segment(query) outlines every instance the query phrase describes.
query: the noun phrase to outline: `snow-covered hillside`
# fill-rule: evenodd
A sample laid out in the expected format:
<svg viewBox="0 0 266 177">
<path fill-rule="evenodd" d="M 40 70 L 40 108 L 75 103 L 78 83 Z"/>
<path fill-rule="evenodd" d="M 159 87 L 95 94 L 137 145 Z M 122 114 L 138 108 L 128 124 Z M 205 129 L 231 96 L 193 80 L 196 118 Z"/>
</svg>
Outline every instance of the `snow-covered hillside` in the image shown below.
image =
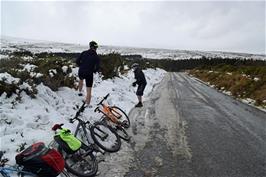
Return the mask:
<svg viewBox="0 0 266 177">
<path fill-rule="evenodd" d="M 145 58 L 156 59 L 162 59 L 166 58 L 176 60 L 180 59 L 199 58 L 203 56 L 210 58 L 220 57 L 225 58 L 248 58 L 255 59 L 266 60 L 266 55 L 250 54 L 240 53 L 236 53 L 213 51 L 197 51 L 179 50 L 159 49 L 137 48 L 128 47 L 106 46 L 100 46 L 98 53 L 103 54 L 113 52 L 117 52 L 123 55 L 136 55 L 134 54 L 141 55 Z M 70 52 L 79 53 L 84 50 L 85 50 L 89 47 L 85 45 L 60 43 L 44 41 L 40 41 L 24 39 L 9 37 L 1 37 L 1 46 L 0 55 L 3 59 L 9 52 L 23 49 L 28 50 L 34 53 L 47 52 Z"/>
<path fill-rule="evenodd" d="M 9 159 L 11 164 L 15 163 L 14 158 L 19 151 L 35 142 L 42 141 L 47 144 L 52 141 L 54 133 L 50 128 L 57 123 L 64 123 L 66 127 L 70 128 L 71 130 L 75 129 L 76 124 L 71 124 L 67 121 L 73 117 L 77 110 L 77 107 L 81 105 L 84 97 L 79 97 L 76 90 L 68 87 L 61 87 L 58 91 L 54 91 L 42 83 L 34 85 L 36 92 L 35 98 L 26 93 L 26 89 L 31 90 L 32 86 L 28 84 L 26 80 L 12 76 L 12 72 L 4 72 L 0 74 L 1 84 L 13 84 L 18 86 L 14 94 L 10 97 L 4 92 L 0 97 L 0 134 L 1 138 L 0 145 L 0 150 L 6 152 L 5 157 Z M 110 96 L 107 101 L 113 105 L 117 105 L 127 112 L 131 110 L 137 102 L 137 98 L 135 94 L 136 89 L 132 85 L 134 78 L 133 72 L 130 70 L 112 79 L 103 80 L 100 74 L 95 75 L 92 97 L 92 108 L 87 108 L 84 113 L 84 118 L 93 121 L 99 120 L 101 116 L 99 113 L 94 113 L 94 109 L 99 100 L 109 92 Z M 8 57 L 8 54 L 15 51 L 28 50 L 34 53 L 45 52 L 80 52 L 86 49 L 86 46 L 39 41 L 10 38 L 5 38 L 1 40 L 1 58 Z M 160 69 L 148 69 L 144 71 L 148 83 L 144 95 L 144 101 L 150 98 L 148 96 L 155 84 L 159 83 L 166 72 Z M 33 72 L 38 66 L 30 64 L 32 57 L 22 57 L 24 64 L 19 65 L 23 69 L 15 68 L 9 70 L 21 72 L 24 71 L 28 73 L 30 78 L 37 78 L 42 74 Z M 69 75 L 77 78 L 77 73 L 78 69 L 72 65 Z M 112 52 L 104 47 L 100 49 L 100 53 L 105 53 Z M 66 73 L 67 68 L 65 66 L 61 69 Z M 54 68 L 50 68 L 49 75 L 52 70 L 53 72 Z"/>
<path fill-rule="evenodd" d="M 48 87 L 42 84 L 37 86 L 38 93 L 34 99 L 33 99 L 24 93 L 21 94 L 21 101 L 17 101 L 15 95 L 7 99 L 5 93 L 2 94 L 0 98 L 0 113 L 1 117 L 0 122 L 1 150 L 6 152 L 5 156 L 11 160 L 11 163 L 14 163 L 14 156 L 22 146 L 27 146 L 38 141 L 43 141 L 48 144 L 53 138 L 53 133 L 50 128 L 56 123 L 64 123 L 66 127 L 74 130 L 76 124 L 72 124 L 68 123 L 68 119 L 73 117 L 76 111 L 78 105 L 82 104 L 83 97 L 79 97 L 76 90 L 65 87 L 61 88 L 56 92 L 53 91 Z M 101 115 L 93 111 L 96 105 L 95 104 L 104 96 L 110 92 L 110 96 L 108 100 L 109 103 L 120 107 L 127 112 L 129 112 L 137 102 L 137 98 L 135 94 L 135 88 L 131 85 L 134 80 L 133 72 L 129 71 L 128 73 L 119 77 L 113 79 L 103 80 L 100 75 L 95 75 L 92 102 L 92 108 L 87 108 L 83 114 L 85 119 L 95 121 L 100 119 Z M 145 90 L 144 100 L 149 99 L 148 96 L 155 84 L 161 81 L 165 72 L 160 69 L 152 70 L 154 69 L 144 70 L 148 83 L 148 84 Z M 11 82 L 17 80 L 9 75 L 6 82 Z M 73 74 L 77 77 L 77 69 L 73 69 Z"/>
</svg>

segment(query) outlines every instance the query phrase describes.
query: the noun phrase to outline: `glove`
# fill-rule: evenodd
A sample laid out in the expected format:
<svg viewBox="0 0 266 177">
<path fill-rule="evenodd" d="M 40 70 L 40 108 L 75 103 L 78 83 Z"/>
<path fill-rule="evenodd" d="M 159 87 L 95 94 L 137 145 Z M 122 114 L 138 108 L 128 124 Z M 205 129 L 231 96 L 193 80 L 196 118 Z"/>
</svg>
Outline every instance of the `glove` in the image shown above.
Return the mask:
<svg viewBox="0 0 266 177">
<path fill-rule="evenodd" d="M 136 82 L 135 82 L 131 84 L 133 85 L 131 86 L 135 87 L 136 86 Z"/>
</svg>

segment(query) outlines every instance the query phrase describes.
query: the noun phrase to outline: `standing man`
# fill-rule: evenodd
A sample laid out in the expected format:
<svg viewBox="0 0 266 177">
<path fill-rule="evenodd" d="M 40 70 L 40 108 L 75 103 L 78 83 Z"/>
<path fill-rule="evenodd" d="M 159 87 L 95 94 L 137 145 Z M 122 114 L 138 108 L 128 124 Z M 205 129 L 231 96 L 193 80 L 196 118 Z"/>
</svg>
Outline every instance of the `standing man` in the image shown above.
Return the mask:
<svg viewBox="0 0 266 177">
<path fill-rule="evenodd" d="M 135 107 L 141 107 L 143 106 L 142 99 L 143 93 L 147 83 L 146 80 L 145 76 L 140 67 L 138 63 L 134 63 L 132 66 L 132 68 L 134 72 L 135 78 L 136 80 L 132 85 L 135 87 L 137 83 L 138 87 L 136 93 L 137 96 L 139 101 L 138 104 L 135 105 Z"/>
<path fill-rule="evenodd" d="M 85 101 L 87 105 L 89 105 L 91 100 L 91 94 L 93 82 L 93 73 L 97 72 L 99 69 L 99 65 L 100 61 L 99 57 L 96 52 L 98 45 L 95 41 L 92 41 L 89 43 L 90 49 L 82 52 L 78 58 L 77 57 L 76 63 L 79 67 L 78 75 L 80 80 L 79 83 L 78 88 L 79 92 L 79 96 L 83 96 L 81 92 L 83 87 L 83 81 L 85 78 L 86 83 L 87 93 Z"/>
</svg>

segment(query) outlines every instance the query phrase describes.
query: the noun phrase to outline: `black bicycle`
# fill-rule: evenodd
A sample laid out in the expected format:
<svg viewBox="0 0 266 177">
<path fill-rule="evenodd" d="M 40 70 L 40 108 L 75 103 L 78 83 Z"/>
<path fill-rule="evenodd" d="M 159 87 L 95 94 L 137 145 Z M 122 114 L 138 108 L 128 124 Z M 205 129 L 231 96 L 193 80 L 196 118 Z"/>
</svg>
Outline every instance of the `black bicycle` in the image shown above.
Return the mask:
<svg viewBox="0 0 266 177">
<path fill-rule="evenodd" d="M 108 126 L 104 123 L 100 121 L 93 124 L 89 121 L 85 121 L 79 118 L 81 114 L 85 109 L 85 104 L 84 102 L 77 112 L 74 118 L 70 119 L 70 123 L 75 123 L 73 122 L 78 121 L 77 127 L 74 133 L 74 136 L 81 140 L 82 146 L 74 153 L 70 154 L 66 152 L 59 146 L 59 150 L 62 154 L 65 160 L 65 168 L 70 172 L 78 176 L 83 177 L 89 177 L 93 176 L 97 173 L 98 167 L 98 163 L 94 152 L 98 152 L 105 153 L 100 149 L 102 149 L 108 152 L 115 152 L 119 150 L 121 146 L 121 141 L 115 130 Z M 60 124 L 60 126 L 56 125 L 59 129 L 62 128 L 63 124 Z M 94 142 L 94 144 L 91 140 L 89 134 Z M 56 131 L 55 127 L 52 129 Z"/>
<path fill-rule="evenodd" d="M 95 122 L 94 124 L 90 123 L 90 121 L 83 121 L 82 119 L 78 118 L 83 111 L 85 110 L 85 103 L 84 101 L 82 105 L 80 108 L 77 112 L 74 118 L 70 119 L 70 123 L 75 123 L 73 122 L 78 121 L 78 124 L 76 129 L 74 135 L 79 138 L 80 137 L 84 142 L 89 143 L 86 145 L 88 145 L 92 144 L 89 138 L 89 132 L 94 142 L 102 149 L 108 152 L 116 152 L 120 149 L 121 145 L 121 141 L 118 135 L 114 129 L 110 126 L 106 125 L 103 121 L 103 120 Z"/>
</svg>

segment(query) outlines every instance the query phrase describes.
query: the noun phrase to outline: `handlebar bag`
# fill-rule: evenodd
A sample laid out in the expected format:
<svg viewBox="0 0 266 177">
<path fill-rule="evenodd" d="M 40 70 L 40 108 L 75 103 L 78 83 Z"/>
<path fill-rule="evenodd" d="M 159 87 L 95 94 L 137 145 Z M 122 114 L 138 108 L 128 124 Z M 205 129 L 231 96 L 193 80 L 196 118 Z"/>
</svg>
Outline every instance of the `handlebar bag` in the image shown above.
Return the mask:
<svg viewBox="0 0 266 177">
<path fill-rule="evenodd" d="M 54 139 L 65 152 L 69 154 L 73 154 L 74 153 L 80 149 L 82 142 L 78 139 L 71 133 L 69 129 L 61 128 L 63 129 L 60 129 L 58 134 L 54 136 Z"/>
</svg>

